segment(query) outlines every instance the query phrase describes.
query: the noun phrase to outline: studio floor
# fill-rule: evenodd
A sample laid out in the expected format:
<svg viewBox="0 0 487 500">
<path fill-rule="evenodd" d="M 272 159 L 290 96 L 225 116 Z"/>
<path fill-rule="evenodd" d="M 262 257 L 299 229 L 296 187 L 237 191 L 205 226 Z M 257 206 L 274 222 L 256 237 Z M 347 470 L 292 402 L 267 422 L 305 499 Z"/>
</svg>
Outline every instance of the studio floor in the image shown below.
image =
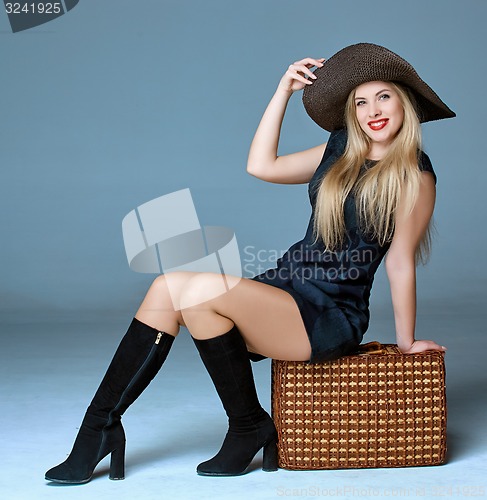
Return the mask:
<svg viewBox="0 0 487 500">
<path fill-rule="evenodd" d="M 440 304 L 429 308 L 417 319 L 422 331 L 430 332 L 430 338 L 447 345 L 448 459 L 445 465 L 429 467 L 319 471 L 290 471 L 281 469 L 273 474 L 260 470 L 260 453 L 255 459 L 248 474 L 231 478 L 199 477 L 195 471 L 196 465 L 218 450 L 226 430 L 226 416 L 186 330 L 182 330 L 164 367 L 149 387 L 123 417 L 127 437 L 126 480 L 111 482 L 108 478 L 108 458 L 99 465 L 91 482 L 80 486 L 61 486 L 44 481 L 44 471 L 64 460 L 69 452 L 85 410 L 131 318 L 123 315 L 105 315 L 70 313 L 23 319 L 5 316 L 0 324 L 2 341 L 0 353 L 1 387 L 0 437 L 2 462 L 0 472 L 0 499 L 78 499 L 236 499 L 311 498 L 315 497 L 360 498 L 390 497 L 425 498 L 481 498 L 487 495 L 487 428 L 486 311 L 466 306 Z M 270 410 L 270 364 L 268 360 L 252 364 L 262 405 Z M 365 341 L 393 342 L 390 315 L 375 314 Z"/>
</svg>

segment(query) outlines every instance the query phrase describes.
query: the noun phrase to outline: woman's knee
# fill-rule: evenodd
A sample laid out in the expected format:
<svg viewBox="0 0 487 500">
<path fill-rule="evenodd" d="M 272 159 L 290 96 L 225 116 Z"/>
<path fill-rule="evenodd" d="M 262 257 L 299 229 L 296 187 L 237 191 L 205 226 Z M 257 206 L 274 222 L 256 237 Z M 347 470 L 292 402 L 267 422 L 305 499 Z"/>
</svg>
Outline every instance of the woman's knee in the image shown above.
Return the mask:
<svg viewBox="0 0 487 500">
<path fill-rule="evenodd" d="M 228 291 L 228 286 L 227 281 L 223 274 L 201 272 L 203 273 L 197 273 L 187 281 L 181 289 L 180 298 L 180 303 L 181 309 L 193 308 L 206 303 L 211 300 L 221 296 Z"/>
<path fill-rule="evenodd" d="M 179 326 L 185 326 L 179 307 L 179 295 L 178 291 L 182 286 L 183 280 L 182 276 L 178 277 L 175 273 L 170 273 L 155 277 L 137 313 L 138 319 L 157 328 L 161 328 L 171 334 L 176 334 L 179 330 Z"/>
<path fill-rule="evenodd" d="M 166 286 L 166 276 L 161 274 L 154 278 L 150 287 L 150 289 L 154 288 L 155 289 L 165 288 Z"/>
<path fill-rule="evenodd" d="M 153 293 L 161 300 L 170 300 L 175 310 L 179 310 L 180 309 L 179 305 L 181 292 L 185 285 L 196 273 L 182 272 L 170 272 L 156 277 L 153 281 L 149 290 L 149 293 Z"/>
</svg>

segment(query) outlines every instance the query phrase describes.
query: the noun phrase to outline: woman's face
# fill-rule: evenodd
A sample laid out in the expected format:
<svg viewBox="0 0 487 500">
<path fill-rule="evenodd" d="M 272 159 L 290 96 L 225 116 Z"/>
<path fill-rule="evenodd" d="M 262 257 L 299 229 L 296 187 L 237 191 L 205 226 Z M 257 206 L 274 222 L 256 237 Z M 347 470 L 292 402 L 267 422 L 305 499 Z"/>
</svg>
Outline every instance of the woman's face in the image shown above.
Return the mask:
<svg viewBox="0 0 487 500">
<path fill-rule="evenodd" d="M 371 140 L 371 153 L 379 157 L 384 154 L 402 126 L 404 115 L 404 110 L 400 100 L 398 94 L 388 82 L 376 81 L 372 82 L 368 82 L 359 86 L 355 90 L 355 103 L 356 115 L 360 126 L 365 133 Z"/>
</svg>

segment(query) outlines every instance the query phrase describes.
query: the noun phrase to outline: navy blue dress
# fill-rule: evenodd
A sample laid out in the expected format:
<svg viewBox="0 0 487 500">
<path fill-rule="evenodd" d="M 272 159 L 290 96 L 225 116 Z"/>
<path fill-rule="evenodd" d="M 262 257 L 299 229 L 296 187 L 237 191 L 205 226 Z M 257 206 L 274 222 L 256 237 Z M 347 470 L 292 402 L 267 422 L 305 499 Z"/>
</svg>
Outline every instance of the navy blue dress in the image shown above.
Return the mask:
<svg viewBox="0 0 487 500">
<path fill-rule="evenodd" d="M 283 256 L 277 260 L 276 266 L 250 279 L 283 289 L 293 297 L 298 306 L 310 341 L 312 351 L 309 363 L 315 363 L 335 359 L 354 351 L 361 342 L 369 323 L 369 299 L 375 273 L 391 243 L 380 245 L 376 240 L 367 238 L 359 229 L 353 194 L 347 198 L 344 209 L 347 240 L 343 250 L 334 252 L 325 252 L 323 243 L 319 241 L 313 244 L 314 207 L 319 186 L 324 175 L 344 151 L 348 135 L 343 129 L 331 133 L 323 158 L 309 183 L 308 190 L 312 211 L 305 238 L 291 246 Z M 436 181 L 436 176 L 428 156 L 422 151 L 419 157 L 419 170 L 432 172 Z M 255 361 L 265 357 L 250 353 L 250 358 Z"/>
</svg>

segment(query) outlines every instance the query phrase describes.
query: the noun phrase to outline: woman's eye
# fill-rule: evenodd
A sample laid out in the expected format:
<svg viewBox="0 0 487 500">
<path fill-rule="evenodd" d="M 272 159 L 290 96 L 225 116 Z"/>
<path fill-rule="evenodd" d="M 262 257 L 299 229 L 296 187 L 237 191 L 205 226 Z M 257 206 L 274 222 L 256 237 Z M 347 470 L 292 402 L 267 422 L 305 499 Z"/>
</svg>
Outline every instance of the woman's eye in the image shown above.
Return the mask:
<svg viewBox="0 0 487 500">
<path fill-rule="evenodd" d="M 358 106 L 364 105 L 365 103 L 365 101 L 363 100 L 359 100 L 361 101 L 357 101 L 356 104 Z"/>
<path fill-rule="evenodd" d="M 389 97 L 389 94 L 381 94 L 379 98 L 380 100 L 384 100 L 389 99 L 390 95 Z"/>
</svg>

